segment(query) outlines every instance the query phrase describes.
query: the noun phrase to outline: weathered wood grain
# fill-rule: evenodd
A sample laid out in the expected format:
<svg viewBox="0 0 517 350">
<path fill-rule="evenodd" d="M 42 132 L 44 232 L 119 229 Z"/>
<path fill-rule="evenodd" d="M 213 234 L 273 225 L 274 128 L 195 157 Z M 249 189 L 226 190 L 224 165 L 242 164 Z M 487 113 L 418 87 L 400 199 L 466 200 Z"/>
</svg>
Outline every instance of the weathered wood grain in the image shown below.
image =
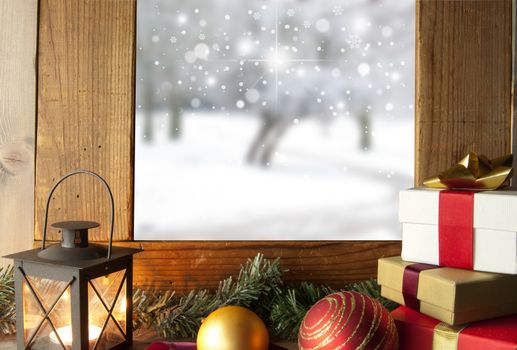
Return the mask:
<svg viewBox="0 0 517 350">
<path fill-rule="evenodd" d="M 142 242 L 123 243 L 127 245 L 141 248 L 145 251 L 135 256 L 134 278 L 136 286 L 159 288 L 174 286 L 176 290 L 183 292 L 196 288 L 215 288 L 220 280 L 238 273 L 241 264 L 245 263 L 248 258 L 252 258 L 259 252 L 272 259 L 279 257 L 282 268 L 290 270 L 285 275 L 285 281 L 290 282 L 310 281 L 329 284 L 335 287 L 342 287 L 348 282 L 375 277 L 378 257 L 400 254 L 400 242 L 395 241 L 297 242 L 290 241 L 280 242 L 263 241 L 259 242 Z"/>
<path fill-rule="evenodd" d="M 417 184 L 421 184 L 423 179 L 453 165 L 469 151 L 476 151 L 493 157 L 509 153 L 511 149 L 512 27 L 512 0 L 440 1 L 427 1 L 421 0 L 417 2 L 416 97 L 416 155 L 415 178 Z"/>
<path fill-rule="evenodd" d="M 0 0 L 0 256 L 21 250 L 30 248 L 33 238 L 34 158 L 34 144 L 36 89 L 36 71 L 35 66 L 37 39 L 37 0 L 26 0 L 22 1 Z M 13 262 L 0 258 L 0 267 Z"/>
<path fill-rule="evenodd" d="M 260 253 L 269 259 L 280 259 L 281 267 L 284 271 L 284 280 L 288 283 L 307 281 L 329 285 L 336 288 L 342 287 L 348 283 L 376 277 L 378 257 L 400 255 L 401 241 L 225 241 L 191 241 L 171 242 L 145 241 L 119 242 L 113 244 L 117 246 L 139 248 L 144 250 L 134 256 L 134 286 L 154 289 L 173 288 L 178 292 L 183 293 L 198 288 L 216 288 L 221 280 L 230 276 L 236 277 L 242 265 Z M 42 242 L 36 241 L 34 247 L 40 247 Z"/>
<path fill-rule="evenodd" d="M 133 195 L 133 136 L 134 114 L 134 64 L 135 16 L 136 2 L 132 0 L 40 0 L 38 106 L 36 178 L 36 239 L 41 239 L 42 219 L 47 192 L 54 181 L 67 172 L 79 168 L 87 168 L 105 177 L 112 187 L 117 209 L 115 238 L 121 240 L 132 239 Z M 100 221 L 103 226 L 92 234 L 92 239 L 105 239 L 108 228 L 108 198 L 101 187 L 87 177 L 74 177 L 64 184 L 61 191 L 57 191 L 52 203 L 50 222 L 62 219 L 89 219 Z M 54 231 L 49 238 L 57 237 Z"/>
</svg>

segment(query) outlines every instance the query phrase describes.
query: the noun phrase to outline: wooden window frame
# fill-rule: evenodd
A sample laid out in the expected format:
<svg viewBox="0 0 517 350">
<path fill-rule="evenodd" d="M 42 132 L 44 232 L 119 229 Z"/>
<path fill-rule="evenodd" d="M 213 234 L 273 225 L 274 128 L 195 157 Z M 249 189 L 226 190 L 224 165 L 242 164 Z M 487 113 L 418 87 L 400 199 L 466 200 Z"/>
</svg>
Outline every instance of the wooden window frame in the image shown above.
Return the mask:
<svg viewBox="0 0 517 350">
<path fill-rule="evenodd" d="M 35 177 L 35 242 L 39 244 L 45 197 L 52 183 L 64 173 L 77 168 L 87 168 L 101 174 L 113 187 L 117 208 L 115 237 L 119 245 L 143 247 L 145 251 L 135 257 L 134 280 L 137 285 L 148 287 L 167 287 L 172 283 L 179 292 L 200 287 L 214 288 L 220 279 L 236 272 L 245 259 L 261 252 L 268 257 L 280 257 L 283 267 L 290 269 L 285 278 L 291 282 L 308 280 L 339 287 L 350 281 L 375 277 L 378 257 L 400 254 L 401 241 L 180 241 L 133 241 L 134 127 L 136 0 L 39 0 L 37 68 L 37 131 Z M 512 52 L 512 0 L 446 1 L 418 0 L 416 6 L 415 184 L 420 185 L 423 178 L 451 165 L 469 151 L 478 151 L 490 157 L 509 153 L 511 148 Z M 50 221 L 59 216 L 107 221 L 107 205 L 100 189 L 87 179 L 74 179 L 54 197 Z M 100 240 L 106 239 L 97 231 L 93 239 Z"/>
</svg>

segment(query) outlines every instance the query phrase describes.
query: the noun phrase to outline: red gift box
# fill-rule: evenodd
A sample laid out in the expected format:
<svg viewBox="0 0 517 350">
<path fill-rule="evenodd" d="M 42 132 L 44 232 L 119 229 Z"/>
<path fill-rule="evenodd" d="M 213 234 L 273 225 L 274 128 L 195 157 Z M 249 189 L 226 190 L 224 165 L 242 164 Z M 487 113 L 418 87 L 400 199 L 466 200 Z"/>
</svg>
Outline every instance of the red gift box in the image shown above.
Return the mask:
<svg viewBox="0 0 517 350">
<path fill-rule="evenodd" d="M 517 348 L 517 315 L 476 322 L 461 326 L 449 326 L 435 319 L 403 306 L 401 306 L 392 312 L 399 334 L 399 350 L 508 350 Z"/>
</svg>

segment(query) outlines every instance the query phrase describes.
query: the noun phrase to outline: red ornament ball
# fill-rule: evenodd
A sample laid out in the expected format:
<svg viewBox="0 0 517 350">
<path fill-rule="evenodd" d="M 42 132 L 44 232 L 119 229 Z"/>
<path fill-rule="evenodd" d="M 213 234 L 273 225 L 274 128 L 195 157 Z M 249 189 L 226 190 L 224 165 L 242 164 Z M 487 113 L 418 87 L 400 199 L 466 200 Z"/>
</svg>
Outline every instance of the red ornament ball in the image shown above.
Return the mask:
<svg viewBox="0 0 517 350">
<path fill-rule="evenodd" d="M 331 294 L 320 300 L 307 312 L 300 327 L 298 338 L 299 350 L 354 350 L 358 349 L 365 350 L 381 349 L 386 350 L 398 350 L 398 335 L 394 321 L 390 313 L 381 303 L 374 299 L 356 292 L 345 291 Z"/>
</svg>

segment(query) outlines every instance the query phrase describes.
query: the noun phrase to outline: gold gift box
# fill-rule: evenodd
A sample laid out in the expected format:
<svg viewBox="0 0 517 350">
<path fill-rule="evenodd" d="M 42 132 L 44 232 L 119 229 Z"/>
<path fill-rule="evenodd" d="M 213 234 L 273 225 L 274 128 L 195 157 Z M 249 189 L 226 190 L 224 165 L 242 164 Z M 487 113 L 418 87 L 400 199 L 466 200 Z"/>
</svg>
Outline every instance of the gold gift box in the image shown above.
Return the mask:
<svg viewBox="0 0 517 350">
<path fill-rule="evenodd" d="M 517 313 L 517 275 L 498 274 L 443 267 L 421 271 L 419 275 L 417 297 L 420 302 L 420 312 L 451 325 L 455 325 L 498 317 Z M 400 257 L 380 258 L 378 264 L 378 282 L 381 286 L 381 296 L 405 306 L 402 290 L 405 267 L 415 263 L 403 261 Z"/>
</svg>

